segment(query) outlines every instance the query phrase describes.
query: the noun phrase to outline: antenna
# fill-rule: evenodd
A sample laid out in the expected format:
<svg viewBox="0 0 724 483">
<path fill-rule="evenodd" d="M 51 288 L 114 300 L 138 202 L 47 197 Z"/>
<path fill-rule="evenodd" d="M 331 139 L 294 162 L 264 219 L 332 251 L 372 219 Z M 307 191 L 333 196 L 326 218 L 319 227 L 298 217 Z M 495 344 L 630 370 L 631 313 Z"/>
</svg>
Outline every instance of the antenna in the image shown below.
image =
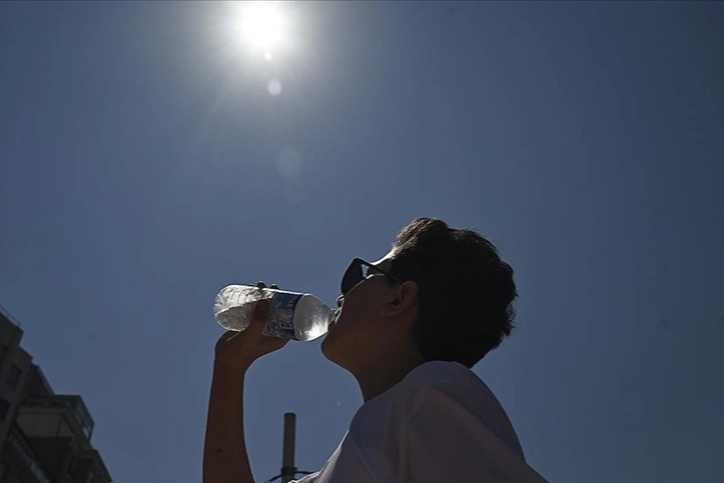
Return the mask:
<svg viewBox="0 0 724 483">
<path fill-rule="evenodd" d="M 283 447 L 281 473 L 264 483 L 270 483 L 281 478 L 282 483 L 289 483 L 298 474 L 307 475 L 313 472 L 299 471 L 294 464 L 295 456 L 296 422 L 296 413 L 284 413 L 284 420 Z"/>
<path fill-rule="evenodd" d="M 284 413 L 284 420 L 283 449 L 281 475 L 282 483 L 287 483 L 293 479 L 296 473 L 296 468 L 294 465 L 295 453 L 296 413 Z"/>
</svg>

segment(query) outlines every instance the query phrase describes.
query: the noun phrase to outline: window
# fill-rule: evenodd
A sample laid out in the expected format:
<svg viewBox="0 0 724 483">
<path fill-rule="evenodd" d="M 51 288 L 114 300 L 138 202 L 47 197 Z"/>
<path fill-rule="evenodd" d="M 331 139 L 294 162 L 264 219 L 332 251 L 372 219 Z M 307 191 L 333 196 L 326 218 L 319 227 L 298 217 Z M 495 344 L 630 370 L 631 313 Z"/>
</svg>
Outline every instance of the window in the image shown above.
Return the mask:
<svg viewBox="0 0 724 483">
<path fill-rule="evenodd" d="M 8 376 L 6 380 L 6 385 L 12 389 L 15 390 L 17 387 L 22 371 L 17 365 L 13 364 L 9 372 Z"/>
<path fill-rule="evenodd" d="M 60 426 L 59 427 L 58 436 L 64 437 L 65 436 L 73 436 L 73 434 L 66 423 L 65 420 L 61 420 Z"/>
<path fill-rule="evenodd" d="M 7 413 L 10 407 L 10 403 L 6 400 L 4 398 L 0 398 L 0 421 L 4 421 L 6 419 Z"/>
<path fill-rule="evenodd" d="M 84 404 L 80 397 L 74 397 L 73 400 L 72 406 L 84 433 L 90 441 L 91 437 L 94 425 L 93 421 Z"/>
</svg>

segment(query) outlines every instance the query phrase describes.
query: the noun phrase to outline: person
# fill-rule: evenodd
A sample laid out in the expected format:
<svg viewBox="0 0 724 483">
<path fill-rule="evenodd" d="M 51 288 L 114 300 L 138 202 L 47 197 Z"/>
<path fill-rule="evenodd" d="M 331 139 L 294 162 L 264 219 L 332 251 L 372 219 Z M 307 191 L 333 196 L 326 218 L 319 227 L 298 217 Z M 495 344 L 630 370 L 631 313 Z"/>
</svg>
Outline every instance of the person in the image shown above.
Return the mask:
<svg viewBox="0 0 724 483">
<path fill-rule="evenodd" d="M 417 218 L 401 230 L 388 254 L 374 263 L 355 258 L 342 278 L 341 295 L 337 301 L 340 311 L 321 345 L 324 356 L 351 373 L 358 382 L 364 401 L 352 420 L 343 440 L 320 471 L 304 477 L 297 483 L 393 483 L 490 482 L 538 483 L 546 481 L 526 463 L 518 438 L 500 402 L 471 368 L 510 334 L 514 324 L 513 300 L 518 296 L 511 266 L 503 261 L 492 243 L 471 229 L 453 229 L 440 219 Z M 287 341 L 261 335 L 268 313 L 268 303 L 259 302 L 249 328 L 242 332 L 227 332 L 217 341 L 208 416 L 203 465 L 203 483 L 254 483 L 245 443 L 243 420 L 244 378 L 255 359 L 283 347 Z"/>
</svg>

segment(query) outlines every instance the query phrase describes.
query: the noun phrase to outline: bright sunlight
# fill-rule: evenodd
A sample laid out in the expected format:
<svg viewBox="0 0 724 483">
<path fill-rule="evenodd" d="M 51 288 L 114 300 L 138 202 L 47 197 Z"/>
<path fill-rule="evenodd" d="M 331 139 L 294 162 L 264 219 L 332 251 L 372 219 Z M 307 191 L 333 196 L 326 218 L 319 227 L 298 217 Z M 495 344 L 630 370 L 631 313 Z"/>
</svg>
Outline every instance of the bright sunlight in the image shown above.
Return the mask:
<svg viewBox="0 0 724 483">
<path fill-rule="evenodd" d="M 244 3 L 241 15 L 241 33 L 246 41 L 251 47 L 264 51 L 266 60 L 271 60 L 272 53 L 274 48 L 279 46 L 284 39 L 284 18 L 280 9 L 278 2 L 266 1 Z"/>
</svg>

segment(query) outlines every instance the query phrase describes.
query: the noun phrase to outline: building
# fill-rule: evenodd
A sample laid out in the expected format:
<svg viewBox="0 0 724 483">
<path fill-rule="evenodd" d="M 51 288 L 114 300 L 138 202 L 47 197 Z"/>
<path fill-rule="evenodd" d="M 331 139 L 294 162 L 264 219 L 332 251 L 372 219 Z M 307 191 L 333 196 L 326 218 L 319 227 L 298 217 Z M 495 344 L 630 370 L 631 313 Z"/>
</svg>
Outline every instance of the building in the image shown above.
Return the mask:
<svg viewBox="0 0 724 483">
<path fill-rule="evenodd" d="M 94 425 L 93 419 L 80 396 L 55 394 L 39 367 L 32 363 L 32 358 L 20 345 L 23 331 L 6 310 L 0 309 L 0 483 L 110 483 L 112 480 L 99 453 L 93 448 L 91 441 Z"/>
</svg>

